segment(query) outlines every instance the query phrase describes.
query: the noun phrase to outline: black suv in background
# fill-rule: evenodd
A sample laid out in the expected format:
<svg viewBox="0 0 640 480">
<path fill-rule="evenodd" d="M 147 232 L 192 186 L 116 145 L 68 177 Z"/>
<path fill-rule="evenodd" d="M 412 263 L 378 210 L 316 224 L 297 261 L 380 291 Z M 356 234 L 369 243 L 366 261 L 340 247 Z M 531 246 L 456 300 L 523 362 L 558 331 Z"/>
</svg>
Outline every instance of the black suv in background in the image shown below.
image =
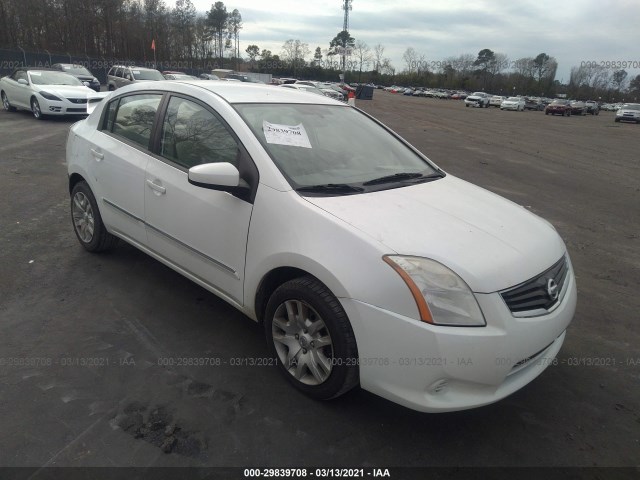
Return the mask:
<svg viewBox="0 0 640 480">
<path fill-rule="evenodd" d="M 527 98 L 529 97 L 525 98 L 525 107 L 524 107 L 526 110 L 530 110 L 543 111 L 545 107 L 541 100 L 537 98 Z"/>
<path fill-rule="evenodd" d="M 87 86 L 97 92 L 100 92 L 100 82 L 88 69 L 81 65 L 77 64 L 56 63 L 51 66 L 52 69 L 58 70 L 69 74 L 75 77 Z"/>
</svg>

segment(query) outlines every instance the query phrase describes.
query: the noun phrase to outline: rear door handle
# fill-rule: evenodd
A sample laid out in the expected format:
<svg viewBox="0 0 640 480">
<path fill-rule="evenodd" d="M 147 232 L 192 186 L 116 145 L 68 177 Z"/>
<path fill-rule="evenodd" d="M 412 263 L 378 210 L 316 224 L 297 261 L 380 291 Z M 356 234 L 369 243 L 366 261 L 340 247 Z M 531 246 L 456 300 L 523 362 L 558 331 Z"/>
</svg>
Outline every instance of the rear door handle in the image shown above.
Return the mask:
<svg viewBox="0 0 640 480">
<path fill-rule="evenodd" d="M 166 188 L 161 185 L 158 184 L 151 180 L 147 179 L 146 181 L 147 185 L 159 195 L 165 194 L 166 192 Z"/>
<path fill-rule="evenodd" d="M 91 151 L 92 154 L 97 161 L 101 161 L 104 157 L 104 154 L 95 149 L 92 148 Z"/>
</svg>

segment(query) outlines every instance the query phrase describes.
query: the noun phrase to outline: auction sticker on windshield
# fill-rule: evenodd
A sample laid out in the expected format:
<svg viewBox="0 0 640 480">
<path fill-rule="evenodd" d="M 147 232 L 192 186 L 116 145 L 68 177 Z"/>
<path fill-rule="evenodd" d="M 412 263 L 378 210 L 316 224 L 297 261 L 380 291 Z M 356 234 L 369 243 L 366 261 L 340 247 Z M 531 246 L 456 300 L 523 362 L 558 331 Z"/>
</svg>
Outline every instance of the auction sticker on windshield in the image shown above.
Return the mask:
<svg viewBox="0 0 640 480">
<path fill-rule="evenodd" d="M 290 126 L 270 123 L 266 121 L 263 121 L 263 130 L 267 143 L 272 144 L 292 146 L 307 148 L 312 148 L 308 136 L 304 127 L 302 124 L 295 126 Z"/>
</svg>

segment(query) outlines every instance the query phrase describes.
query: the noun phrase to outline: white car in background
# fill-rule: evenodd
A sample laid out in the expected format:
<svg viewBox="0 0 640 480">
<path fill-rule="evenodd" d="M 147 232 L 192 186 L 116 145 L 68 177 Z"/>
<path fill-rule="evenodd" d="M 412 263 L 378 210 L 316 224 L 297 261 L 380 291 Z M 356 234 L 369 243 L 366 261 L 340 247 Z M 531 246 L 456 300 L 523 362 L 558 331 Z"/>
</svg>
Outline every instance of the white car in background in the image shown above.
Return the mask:
<svg viewBox="0 0 640 480">
<path fill-rule="evenodd" d="M 0 95 L 4 109 L 8 111 L 14 111 L 18 109 L 30 110 L 36 119 L 42 119 L 49 115 L 86 115 L 109 93 L 105 92 L 99 93 L 86 86 L 74 76 L 60 71 L 29 67 L 18 68 L 10 75 L 0 79 Z"/>
<path fill-rule="evenodd" d="M 318 88 L 312 85 L 302 84 L 294 83 L 296 84 L 283 84 L 278 86 L 281 88 L 290 89 L 303 91 L 319 95 L 325 96 L 325 94 Z"/>
<path fill-rule="evenodd" d="M 418 411 L 439 412 L 472 408 L 498 401 L 529 383 L 551 364 L 563 343 L 576 306 L 576 284 L 567 249 L 553 226 L 523 207 L 444 172 L 420 152 L 368 114 L 324 96 L 246 83 L 161 81 L 135 84 L 118 90 L 85 120 L 72 125 L 66 144 L 72 224 L 80 244 L 91 253 L 111 249 L 121 238 L 203 287 L 262 324 L 272 358 L 284 377 L 297 389 L 317 399 L 332 399 L 357 386 Z"/>
<path fill-rule="evenodd" d="M 481 92 L 475 92 L 468 96 L 464 99 L 465 107 L 469 107 L 470 106 L 474 107 L 487 108 L 490 106 L 490 97 L 487 93 Z"/>
<path fill-rule="evenodd" d="M 640 123 L 640 104 L 629 103 L 623 105 L 617 110 L 615 118 L 615 122 L 631 122 Z"/>
<path fill-rule="evenodd" d="M 489 101 L 490 106 L 496 107 L 500 107 L 502 103 L 506 98 L 507 97 L 501 96 L 492 96 Z"/>
<path fill-rule="evenodd" d="M 501 110 L 505 110 L 524 111 L 525 109 L 525 101 L 524 97 L 509 97 L 501 103 L 500 108 Z"/>
</svg>

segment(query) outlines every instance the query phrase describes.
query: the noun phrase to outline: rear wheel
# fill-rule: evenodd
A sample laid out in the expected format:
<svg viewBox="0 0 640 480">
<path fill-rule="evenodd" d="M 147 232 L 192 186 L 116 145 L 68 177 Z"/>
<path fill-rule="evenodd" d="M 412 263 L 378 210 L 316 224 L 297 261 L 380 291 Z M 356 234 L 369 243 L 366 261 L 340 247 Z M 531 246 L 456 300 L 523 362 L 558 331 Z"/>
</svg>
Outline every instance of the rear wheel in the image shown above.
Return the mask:
<svg viewBox="0 0 640 480">
<path fill-rule="evenodd" d="M 335 398 L 347 392 L 358 384 L 358 355 L 354 334 L 346 314 L 339 302 L 326 286 L 311 276 L 305 276 L 288 281 L 275 290 L 268 302 L 265 314 L 264 326 L 269 349 L 287 380 L 300 390 L 313 398 L 324 400 Z"/>
<path fill-rule="evenodd" d="M 118 238 L 110 234 L 106 229 L 102 221 L 95 198 L 89 186 L 86 182 L 82 181 L 75 185 L 71 193 L 71 214 L 74 230 L 79 241 L 84 248 L 91 252 L 99 252 L 106 251 L 113 248 L 118 242 Z"/>
<path fill-rule="evenodd" d="M 11 105 L 7 96 L 3 91 L 1 95 L 2 99 L 3 107 L 6 111 L 12 112 L 16 111 L 16 108 L 12 106 Z"/>
</svg>

